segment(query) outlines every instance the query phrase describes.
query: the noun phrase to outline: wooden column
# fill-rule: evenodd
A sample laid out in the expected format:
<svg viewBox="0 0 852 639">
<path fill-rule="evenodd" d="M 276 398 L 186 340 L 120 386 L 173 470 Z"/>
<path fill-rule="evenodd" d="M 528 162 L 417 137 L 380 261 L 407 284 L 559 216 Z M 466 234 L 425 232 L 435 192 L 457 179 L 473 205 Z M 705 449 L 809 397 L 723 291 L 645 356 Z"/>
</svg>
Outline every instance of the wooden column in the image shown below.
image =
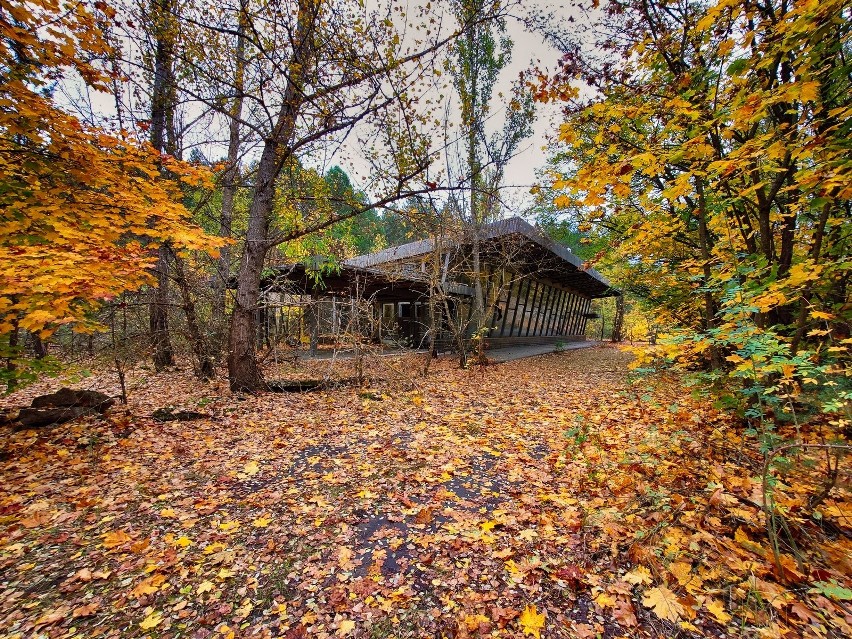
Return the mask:
<svg viewBox="0 0 852 639">
<path fill-rule="evenodd" d="M 507 297 L 499 335 L 501 337 L 505 336 L 505 329 L 510 309 L 510 305 L 512 300 L 512 289 L 515 288 L 516 282 L 512 281 L 507 291 Z M 517 286 L 519 292 L 521 280 L 517 280 L 518 288 Z M 515 302 L 517 307 L 517 300 L 516 298 Z"/>
<path fill-rule="evenodd" d="M 512 324 L 510 331 L 510 336 L 514 334 L 517 324 L 517 315 L 521 305 L 522 291 L 524 296 L 524 300 L 528 296 L 531 283 L 528 279 L 522 279 L 519 284 L 518 291 L 518 295 L 513 313 Z M 520 327 L 517 327 L 517 334 L 520 335 Z"/>
<path fill-rule="evenodd" d="M 586 326 L 588 320 L 584 317 L 581 317 L 582 321 L 579 333 L 577 334 L 585 334 Z M 591 299 L 587 299 L 582 312 L 584 314 L 588 312 L 590 308 L 592 301 Z"/>
<path fill-rule="evenodd" d="M 580 317 L 580 310 L 582 306 L 583 302 L 583 298 L 577 295 L 572 311 L 572 316 L 570 321 L 569 330 L 569 335 L 576 335 L 579 323 Z"/>
<path fill-rule="evenodd" d="M 526 322 L 526 326 L 524 336 L 529 336 L 533 321 L 533 310 L 536 306 L 536 300 L 538 296 L 540 287 L 538 281 L 532 281 L 532 287 L 533 291 L 532 296 L 531 306 L 528 307 L 525 299 L 525 308 L 524 315 L 526 320 L 527 311 L 529 314 L 529 318 Z M 523 329 L 523 322 L 522 327 Z"/>
<path fill-rule="evenodd" d="M 548 327 L 547 334 L 553 336 L 555 333 L 559 317 L 559 313 L 564 297 L 565 293 L 564 289 L 557 289 L 557 294 L 553 304 L 550 319 L 548 323 Z"/>
</svg>

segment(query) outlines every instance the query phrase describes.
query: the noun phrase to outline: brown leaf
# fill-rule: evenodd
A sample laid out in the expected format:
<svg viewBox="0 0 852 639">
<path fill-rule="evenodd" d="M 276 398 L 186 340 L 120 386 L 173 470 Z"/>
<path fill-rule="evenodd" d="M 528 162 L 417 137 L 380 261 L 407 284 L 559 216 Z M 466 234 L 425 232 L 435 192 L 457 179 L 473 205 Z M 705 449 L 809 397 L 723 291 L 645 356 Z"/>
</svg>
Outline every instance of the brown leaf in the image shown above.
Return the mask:
<svg viewBox="0 0 852 639">
<path fill-rule="evenodd" d="M 631 601 L 620 598 L 617 601 L 613 611 L 613 615 L 620 625 L 630 628 L 638 625 L 634 607 Z"/>
<path fill-rule="evenodd" d="M 92 602 L 74 609 L 72 613 L 72 617 L 76 618 L 81 617 L 87 617 L 93 615 L 98 609 L 101 603 L 97 601 Z"/>
<path fill-rule="evenodd" d="M 433 511 L 431 507 L 423 507 L 418 513 L 415 518 L 415 523 L 424 525 L 428 524 L 432 521 L 433 515 Z"/>
</svg>

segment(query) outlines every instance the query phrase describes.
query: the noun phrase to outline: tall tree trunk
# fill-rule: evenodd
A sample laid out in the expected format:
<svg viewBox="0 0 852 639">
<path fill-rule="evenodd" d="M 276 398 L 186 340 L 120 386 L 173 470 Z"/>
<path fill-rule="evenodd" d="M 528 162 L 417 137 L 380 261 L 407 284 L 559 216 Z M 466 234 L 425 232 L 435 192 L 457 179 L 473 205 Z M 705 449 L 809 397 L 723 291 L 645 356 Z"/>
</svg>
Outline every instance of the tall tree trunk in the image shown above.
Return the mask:
<svg viewBox="0 0 852 639">
<path fill-rule="evenodd" d="M 612 329 L 611 337 L 611 341 L 617 343 L 623 341 L 623 328 L 625 304 L 623 295 L 618 295 L 616 298 L 615 312 Z"/>
<path fill-rule="evenodd" d="M 706 199 L 703 179 L 699 177 L 695 182 L 698 199 L 698 205 L 696 213 L 698 218 L 699 242 L 703 265 L 703 283 L 705 288 L 704 299 L 705 327 L 708 331 L 716 327 L 716 303 L 712 293 L 707 288 L 712 276 L 711 263 L 711 240 L 707 223 Z M 718 347 L 712 344 L 709 348 L 711 369 L 716 370 L 721 369 L 721 359 Z"/>
<path fill-rule="evenodd" d="M 249 212 L 249 219 L 244 252 L 238 273 L 234 307 L 229 335 L 228 366 L 230 386 L 233 391 L 257 392 L 267 388 L 255 351 L 256 327 L 256 312 L 260 296 L 260 280 L 267 252 L 275 243 L 270 241 L 269 230 L 272 219 L 276 180 L 282 165 L 292 156 L 291 143 L 304 96 L 301 85 L 306 74 L 310 72 L 316 45 L 313 32 L 316 7 L 310 0 L 299 0 L 297 24 L 289 81 L 285 90 L 273 133 L 265 142 L 256 175 L 256 183 Z"/>
<path fill-rule="evenodd" d="M 249 220 L 244 253 L 237 276 L 237 286 L 229 334 L 228 367 L 231 390 L 237 391 L 261 391 L 267 388 L 255 354 L 255 347 L 257 334 L 256 313 L 260 296 L 261 275 L 269 245 L 268 234 L 274 197 L 276 175 L 279 163 L 275 140 L 267 140 L 258 168 L 255 189 L 249 213 Z"/>
<path fill-rule="evenodd" d="M 153 350 L 153 363 L 157 372 L 161 372 L 167 367 L 174 365 L 174 355 L 170 340 L 168 324 L 168 307 L 169 289 L 168 266 L 168 248 L 162 245 L 158 250 L 158 258 L 155 268 L 157 283 L 156 287 L 152 290 L 152 297 L 149 310 L 150 332 Z"/>
<path fill-rule="evenodd" d="M 176 281 L 181 294 L 182 306 L 186 316 L 190 342 L 195 361 L 194 371 L 198 378 L 205 381 L 213 378 L 214 374 L 213 362 L 210 356 L 206 340 L 200 329 L 194 304 L 182 260 L 179 255 L 173 254 L 175 269 Z"/>
<path fill-rule="evenodd" d="M 151 118 L 151 144 L 157 151 L 175 154 L 175 137 L 173 133 L 175 100 L 174 63 L 174 36 L 170 23 L 174 4 L 173 0 L 152 0 L 150 8 L 153 22 L 152 29 L 155 41 L 154 64 L 154 81 L 152 89 Z M 168 299 L 168 248 L 162 245 L 158 250 L 158 257 L 155 267 L 157 286 L 152 292 L 152 298 L 150 304 L 150 334 L 153 350 L 153 360 L 156 372 L 174 364 L 174 356 L 169 334 Z"/>
<path fill-rule="evenodd" d="M 220 237 L 231 238 L 234 203 L 240 171 L 239 163 L 240 141 L 240 119 L 242 114 L 245 65 L 245 42 L 246 20 L 245 8 L 240 6 L 236 51 L 234 85 L 235 95 L 230 112 L 227 166 L 223 176 L 223 188 L 220 221 Z M 225 348 L 227 336 L 226 323 L 226 296 L 230 274 L 230 264 L 231 258 L 230 245 L 226 244 L 220 251 L 218 270 L 213 308 L 214 347 L 217 358 Z"/>
</svg>

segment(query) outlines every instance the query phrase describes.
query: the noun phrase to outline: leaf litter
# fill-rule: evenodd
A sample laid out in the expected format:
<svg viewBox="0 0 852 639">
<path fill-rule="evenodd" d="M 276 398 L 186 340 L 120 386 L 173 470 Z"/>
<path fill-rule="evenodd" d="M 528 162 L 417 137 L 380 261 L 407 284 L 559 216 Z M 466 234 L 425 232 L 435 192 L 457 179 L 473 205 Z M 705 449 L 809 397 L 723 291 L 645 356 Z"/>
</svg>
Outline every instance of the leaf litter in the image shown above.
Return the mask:
<svg viewBox="0 0 852 639">
<path fill-rule="evenodd" d="M 612 347 L 552 354 L 467 372 L 441 360 L 425 380 L 389 375 L 365 389 L 347 388 L 296 395 L 235 396 L 220 383 L 201 384 L 182 371 L 156 376 L 141 370 L 129 409 L 115 408 L 104 421 L 89 419 L 46 430 L 4 433 L 0 508 L 0 624 L 11 637 L 462 637 L 852 636 L 849 485 L 839 483 L 814 519 L 801 505 L 820 488 L 812 472 L 782 477 L 774 497 L 789 518 L 791 540 L 776 567 L 765 530 L 759 469 L 762 463 L 735 423 L 705 400 L 690 397 L 676 378 L 631 379 L 626 366 L 630 356 Z M 208 410 L 214 418 L 188 423 L 158 423 L 146 416 L 165 402 Z M 38 387 L 5 399 L 10 404 L 24 402 Z M 393 370 L 408 371 L 417 364 L 400 357 Z"/>
</svg>

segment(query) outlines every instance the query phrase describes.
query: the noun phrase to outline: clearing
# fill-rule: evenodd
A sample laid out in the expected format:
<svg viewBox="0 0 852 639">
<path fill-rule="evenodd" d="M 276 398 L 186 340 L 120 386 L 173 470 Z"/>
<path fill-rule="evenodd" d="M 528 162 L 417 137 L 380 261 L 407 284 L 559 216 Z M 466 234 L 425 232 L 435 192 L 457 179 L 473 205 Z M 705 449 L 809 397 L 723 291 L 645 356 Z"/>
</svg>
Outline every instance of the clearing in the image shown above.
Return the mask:
<svg viewBox="0 0 852 639">
<path fill-rule="evenodd" d="M 92 419 L 36 431 L 4 432 L 0 460 L 0 627 L 12 637 L 230 637 L 599 637 L 852 636 L 849 486 L 838 485 L 819 506 L 817 519 L 802 505 L 820 490 L 818 471 L 781 478 L 774 499 L 788 514 L 779 563 L 774 560 L 762 518 L 761 460 L 739 427 L 701 398 L 692 398 L 674 378 L 634 379 L 626 367 L 631 356 L 612 347 L 560 352 L 465 372 L 441 359 L 425 379 L 408 372 L 420 365 L 407 358 L 382 358 L 382 383 L 302 394 L 233 395 L 221 384 L 201 384 L 184 372 L 158 376 L 139 368 L 131 376 L 130 409 L 114 408 L 105 420 Z M 168 404 L 211 414 L 212 419 L 161 424 L 147 416 Z M 11 406 L 60 383 L 33 387 L 3 400 Z M 107 374 L 80 384 L 116 393 Z M 815 441 L 825 433 L 804 433 Z"/>
</svg>

